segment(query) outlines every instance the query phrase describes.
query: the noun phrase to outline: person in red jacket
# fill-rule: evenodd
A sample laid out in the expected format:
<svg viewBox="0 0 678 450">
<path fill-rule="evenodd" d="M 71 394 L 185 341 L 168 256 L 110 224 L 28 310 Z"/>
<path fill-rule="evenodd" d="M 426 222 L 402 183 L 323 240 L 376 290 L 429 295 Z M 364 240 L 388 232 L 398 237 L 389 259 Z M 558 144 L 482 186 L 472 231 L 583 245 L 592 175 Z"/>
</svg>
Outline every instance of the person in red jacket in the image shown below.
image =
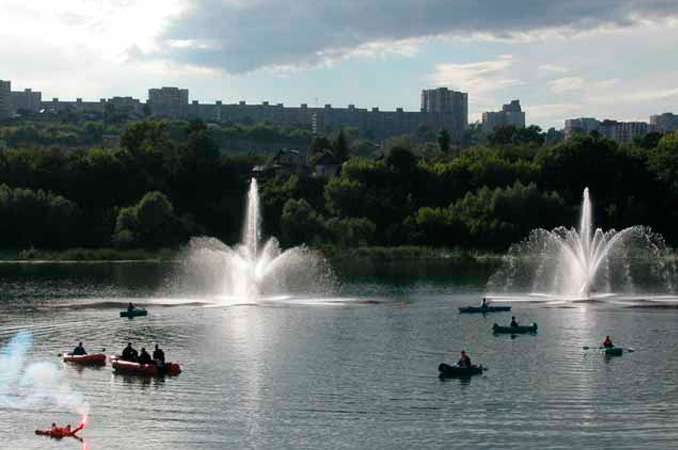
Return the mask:
<svg viewBox="0 0 678 450">
<path fill-rule="evenodd" d="M 606 348 L 610 348 L 614 347 L 614 345 L 611 340 L 609 336 L 608 334 L 602 344 L 602 347 Z"/>
<path fill-rule="evenodd" d="M 457 364 L 458 366 L 463 367 L 471 367 L 471 360 L 468 356 L 465 351 L 461 350 L 461 356 Z"/>
</svg>

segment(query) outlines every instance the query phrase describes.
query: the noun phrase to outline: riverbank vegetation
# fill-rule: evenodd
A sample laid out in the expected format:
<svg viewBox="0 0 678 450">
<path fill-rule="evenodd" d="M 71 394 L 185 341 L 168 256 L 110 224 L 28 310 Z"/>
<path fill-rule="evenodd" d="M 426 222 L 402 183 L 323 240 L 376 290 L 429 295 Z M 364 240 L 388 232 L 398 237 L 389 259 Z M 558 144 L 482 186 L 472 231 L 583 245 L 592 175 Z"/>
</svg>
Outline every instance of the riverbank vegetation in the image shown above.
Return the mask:
<svg viewBox="0 0 678 450">
<path fill-rule="evenodd" d="M 86 259 L 97 254 L 106 259 L 127 259 L 115 255 L 155 255 L 161 248 L 179 249 L 192 236 L 209 234 L 233 245 L 239 240 L 246 194 L 254 167 L 264 168 L 259 183 L 266 235 L 276 235 L 285 247 L 304 243 L 336 254 L 344 250 L 403 257 L 441 248 L 468 255 L 474 252 L 501 253 L 512 243 L 525 238 L 531 229 L 576 225 L 583 188 L 589 186 L 594 203 L 596 224 L 604 229 L 644 224 L 663 234 L 670 245 L 678 243 L 678 229 L 672 226 L 678 212 L 678 134 L 652 137 L 630 144 L 619 144 L 596 136 L 578 136 L 562 142 L 545 144 L 548 136 L 536 127 L 520 130 L 506 128 L 463 149 L 451 145 L 443 133 L 428 132 L 377 143 L 360 136 L 353 129 L 314 137 L 306 130 L 285 129 L 265 124 L 216 126 L 193 122 L 147 120 L 122 124 L 105 124 L 106 132 L 119 131 L 119 145 L 97 144 L 100 134 L 91 123 L 59 124 L 50 141 L 49 126 L 43 123 L 35 136 L 25 130 L 36 124 L 8 123 L 0 126 L 0 248 L 30 258 L 43 252 Z M 258 141 L 258 149 L 273 141 L 288 143 L 309 156 L 311 167 L 286 168 L 277 163 L 272 152 L 232 150 L 227 142 L 242 137 Z M 342 164 L 339 176 L 314 176 L 314 164 L 327 154 Z M 70 133 L 73 137 L 68 145 L 61 140 Z"/>
</svg>

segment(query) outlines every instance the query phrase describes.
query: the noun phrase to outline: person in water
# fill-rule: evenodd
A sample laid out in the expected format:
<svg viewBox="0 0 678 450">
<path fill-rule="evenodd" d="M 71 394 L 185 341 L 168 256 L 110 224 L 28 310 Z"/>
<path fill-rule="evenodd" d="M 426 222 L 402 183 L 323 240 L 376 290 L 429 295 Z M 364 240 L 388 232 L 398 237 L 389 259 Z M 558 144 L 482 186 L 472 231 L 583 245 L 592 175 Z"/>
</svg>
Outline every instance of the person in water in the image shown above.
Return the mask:
<svg viewBox="0 0 678 450">
<path fill-rule="evenodd" d="M 510 327 L 518 327 L 519 325 L 515 318 L 515 316 L 512 316 L 511 323 L 510 322 Z"/>
<path fill-rule="evenodd" d="M 78 346 L 75 347 L 71 354 L 75 356 L 80 355 L 86 355 L 87 353 L 84 348 L 82 342 L 80 342 L 79 341 Z"/>
<path fill-rule="evenodd" d="M 471 360 L 468 356 L 465 351 L 464 352 L 462 349 L 460 358 L 457 364 L 458 366 L 463 367 L 470 368 L 471 366 Z"/>
<path fill-rule="evenodd" d="M 122 352 L 122 354 L 121 359 L 127 361 L 136 362 L 138 358 L 138 352 L 132 346 L 131 342 L 129 342 L 127 346 Z"/>
<path fill-rule="evenodd" d="M 155 344 L 155 349 L 153 353 L 153 360 L 155 361 L 156 365 L 161 365 L 165 363 L 165 357 L 164 352 L 163 350 L 159 348 L 158 344 Z"/>
<path fill-rule="evenodd" d="M 610 348 L 614 347 L 614 345 L 611 340 L 609 334 L 605 339 L 602 344 L 602 347 L 606 348 Z"/>
<path fill-rule="evenodd" d="M 140 354 L 139 353 L 138 363 L 143 365 L 146 364 L 151 364 L 152 360 L 150 355 L 146 350 L 145 348 L 142 348 Z"/>
</svg>

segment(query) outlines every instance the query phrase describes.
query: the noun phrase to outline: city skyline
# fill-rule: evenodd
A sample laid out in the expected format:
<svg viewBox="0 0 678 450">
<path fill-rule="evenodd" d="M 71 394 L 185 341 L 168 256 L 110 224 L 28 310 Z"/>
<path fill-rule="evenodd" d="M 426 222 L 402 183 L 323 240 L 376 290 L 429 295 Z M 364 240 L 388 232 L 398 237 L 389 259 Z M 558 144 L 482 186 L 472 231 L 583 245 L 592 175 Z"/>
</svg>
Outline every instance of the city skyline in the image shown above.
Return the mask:
<svg viewBox="0 0 678 450">
<path fill-rule="evenodd" d="M 376 0 L 355 3 L 264 1 L 254 2 L 199 0 L 85 2 L 80 0 L 57 4 L 36 0 L 29 5 L 17 0 L 5 0 L 0 8 L 0 51 L 4 55 L 2 79 L 13 80 L 13 90 L 32 88 L 43 92 L 43 98 L 107 98 L 117 96 L 144 98 L 149 86 L 179 86 L 190 90 L 191 100 L 258 103 L 271 103 L 373 107 L 419 111 L 418 91 L 443 86 L 469 93 L 469 122 L 479 121 L 483 112 L 495 110 L 512 99 L 519 98 L 531 124 L 561 128 L 565 119 L 574 117 L 611 117 L 625 121 L 647 121 L 649 116 L 678 110 L 678 64 L 672 54 L 678 43 L 678 9 L 673 2 L 653 0 L 640 3 L 628 0 L 589 2 L 550 0 L 531 5 L 511 0 L 493 4 L 497 13 L 488 14 L 487 2 L 424 1 L 415 3 L 397 0 L 385 5 Z M 274 22 L 272 14 L 286 18 Z M 389 12 L 376 20 L 378 11 Z"/>
</svg>

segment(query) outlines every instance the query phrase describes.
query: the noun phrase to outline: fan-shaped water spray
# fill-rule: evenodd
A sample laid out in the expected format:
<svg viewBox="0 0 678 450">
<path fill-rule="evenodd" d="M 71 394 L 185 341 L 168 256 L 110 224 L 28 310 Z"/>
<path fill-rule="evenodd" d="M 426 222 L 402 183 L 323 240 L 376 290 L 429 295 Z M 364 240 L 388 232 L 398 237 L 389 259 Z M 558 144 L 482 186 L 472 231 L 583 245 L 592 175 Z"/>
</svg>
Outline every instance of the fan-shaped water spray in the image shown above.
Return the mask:
<svg viewBox="0 0 678 450">
<path fill-rule="evenodd" d="M 672 274 L 666 262 L 666 250 L 662 237 L 643 226 L 633 226 L 620 231 L 610 230 L 606 231 L 593 227 L 592 206 L 587 187 L 583 194 L 580 222 L 578 229 L 560 227 L 550 231 L 541 229 L 533 230 L 526 240 L 512 247 L 506 256 L 501 267 L 490 280 L 489 288 L 492 292 L 517 294 L 528 293 L 545 297 L 583 300 L 608 297 L 612 294 L 636 294 L 640 292 L 672 291 Z"/>
<path fill-rule="evenodd" d="M 195 238 L 191 240 L 186 261 L 189 275 L 211 294 L 239 301 L 251 301 L 266 297 L 285 295 L 320 295 L 329 293 L 335 285 L 335 278 L 329 263 L 317 252 L 302 246 L 281 250 L 278 242 L 273 236 L 262 244 L 261 237 L 261 223 L 260 204 L 257 181 L 252 178 L 249 190 L 241 243 L 232 248 L 213 238 Z"/>
</svg>

